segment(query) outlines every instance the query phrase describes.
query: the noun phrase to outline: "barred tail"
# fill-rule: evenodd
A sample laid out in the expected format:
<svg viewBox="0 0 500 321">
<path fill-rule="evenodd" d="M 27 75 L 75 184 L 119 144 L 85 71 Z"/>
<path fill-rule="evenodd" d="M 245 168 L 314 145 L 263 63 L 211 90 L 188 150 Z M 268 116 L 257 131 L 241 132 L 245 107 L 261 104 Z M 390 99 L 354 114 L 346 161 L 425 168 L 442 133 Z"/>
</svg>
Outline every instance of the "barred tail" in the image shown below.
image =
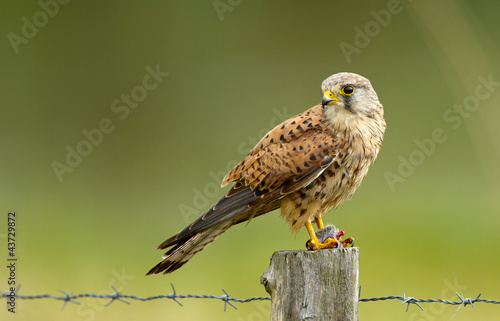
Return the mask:
<svg viewBox="0 0 500 321">
<path fill-rule="evenodd" d="M 229 228 L 232 224 L 229 220 L 220 224 L 213 226 L 194 235 L 179 243 L 162 256 L 163 260 L 150 270 L 146 275 L 164 273 L 170 273 L 180 268 L 186 263 L 195 255 L 216 239 Z"/>
</svg>

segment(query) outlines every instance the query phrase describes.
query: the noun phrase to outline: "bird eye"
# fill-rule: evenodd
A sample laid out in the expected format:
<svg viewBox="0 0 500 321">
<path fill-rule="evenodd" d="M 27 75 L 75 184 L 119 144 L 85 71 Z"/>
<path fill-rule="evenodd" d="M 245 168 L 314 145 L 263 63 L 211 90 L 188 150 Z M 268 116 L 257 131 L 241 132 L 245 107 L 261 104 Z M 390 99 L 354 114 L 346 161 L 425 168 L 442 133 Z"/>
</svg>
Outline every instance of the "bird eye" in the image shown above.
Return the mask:
<svg viewBox="0 0 500 321">
<path fill-rule="evenodd" d="M 353 94 L 355 90 L 353 86 L 351 85 L 347 85 L 343 87 L 342 87 L 340 91 L 341 94 L 345 96 L 349 96 Z"/>
</svg>

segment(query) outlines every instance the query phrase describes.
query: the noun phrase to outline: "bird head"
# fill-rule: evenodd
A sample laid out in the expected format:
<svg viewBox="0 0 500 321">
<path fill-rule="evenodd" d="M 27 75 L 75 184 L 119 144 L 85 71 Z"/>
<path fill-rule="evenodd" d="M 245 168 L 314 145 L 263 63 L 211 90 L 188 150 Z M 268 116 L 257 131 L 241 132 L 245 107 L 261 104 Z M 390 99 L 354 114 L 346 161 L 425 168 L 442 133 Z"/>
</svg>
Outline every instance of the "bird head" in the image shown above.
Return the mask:
<svg viewBox="0 0 500 321">
<path fill-rule="evenodd" d="M 347 122 L 355 120 L 357 121 L 361 118 L 383 118 L 383 108 L 376 93 L 371 85 L 370 81 L 364 77 L 353 73 L 342 72 L 333 75 L 327 78 L 322 84 L 322 94 L 323 92 L 322 104 L 325 115 L 333 122 Z"/>
</svg>

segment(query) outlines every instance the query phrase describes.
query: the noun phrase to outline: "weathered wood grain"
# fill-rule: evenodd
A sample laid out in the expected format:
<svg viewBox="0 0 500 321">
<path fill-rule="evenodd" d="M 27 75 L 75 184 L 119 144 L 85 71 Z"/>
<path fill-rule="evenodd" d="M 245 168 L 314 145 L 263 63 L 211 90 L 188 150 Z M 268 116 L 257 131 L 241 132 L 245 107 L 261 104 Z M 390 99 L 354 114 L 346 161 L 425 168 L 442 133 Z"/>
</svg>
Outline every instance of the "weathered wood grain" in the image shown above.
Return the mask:
<svg viewBox="0 0 500 321">
<path fill-rule="evenodd" d="M 292 250 L 275 252 L 272 257 L 270 266 L 261 277 L 261 282 L 272 297 L 271 321 L 312 320 L 332 320 L 353 321 L 358 320 L 358 285 L 359 263 L 359 248 L 342 248 L 315 251 L 299 250 Z"/>
</svg>

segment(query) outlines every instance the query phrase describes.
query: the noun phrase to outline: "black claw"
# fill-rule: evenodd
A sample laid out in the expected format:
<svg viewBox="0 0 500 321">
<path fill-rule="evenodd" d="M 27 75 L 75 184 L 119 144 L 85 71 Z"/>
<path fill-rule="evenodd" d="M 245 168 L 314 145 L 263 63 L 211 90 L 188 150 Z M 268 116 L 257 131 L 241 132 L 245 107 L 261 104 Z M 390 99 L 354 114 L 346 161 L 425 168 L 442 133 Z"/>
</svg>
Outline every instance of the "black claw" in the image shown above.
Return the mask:
<svg viewBox="0 0 500 321">
<path fill-rule="evenodd" d="M 311 251 L 313 250 L 311 242 L 311 240 L 308 240 L 305 245 L 307 249 Z"/>
</svg>

